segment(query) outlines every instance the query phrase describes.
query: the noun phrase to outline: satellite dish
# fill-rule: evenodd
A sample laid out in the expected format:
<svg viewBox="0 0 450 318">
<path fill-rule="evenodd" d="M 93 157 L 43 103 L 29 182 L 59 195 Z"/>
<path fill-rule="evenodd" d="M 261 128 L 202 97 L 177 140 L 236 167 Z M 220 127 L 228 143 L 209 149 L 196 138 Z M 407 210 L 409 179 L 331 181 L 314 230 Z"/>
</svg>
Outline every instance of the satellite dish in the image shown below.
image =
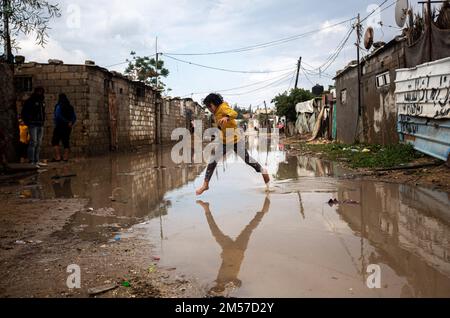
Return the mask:
<svg viewBox="0 0 450 318">
<path fill-rule="evenodd" d="M 395 15 L 396 22 L 397 24 L 400 28 L 404 27 L 404 26 L 406 22 L 407 13 L 409 8 L 408 0 L 397 0 Z"/>
<path fill-rule="evenodd" d="M 364 47 L 368 50 L 372 47 L 374 40 L 374 30 L 372 27 L 368 27 L 368 28 L 365 33 L 364 40 Z"/>
</svg>

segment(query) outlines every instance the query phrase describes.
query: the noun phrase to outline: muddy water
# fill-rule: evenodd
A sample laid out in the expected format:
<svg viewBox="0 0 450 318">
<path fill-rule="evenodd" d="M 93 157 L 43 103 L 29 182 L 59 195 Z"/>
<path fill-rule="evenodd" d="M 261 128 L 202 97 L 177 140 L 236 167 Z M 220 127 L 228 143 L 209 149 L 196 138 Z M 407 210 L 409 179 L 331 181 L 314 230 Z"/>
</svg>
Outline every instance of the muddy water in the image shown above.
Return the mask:
<svg viewBox="0 0 450 318">
<path fill-rule="evenodd" d="M 87 199 L 92 211 L 81 211 L 67 224 L 65 231 L 73 232 L 87 240 L 110 240 L 121 230 L 125 236 L 128 228 L 151 241 L 155 246 L 153 253 L 161 257 L 161 265 L 173 268 L 198 280 L 210 294 L 240 297 L 450 297 L 450 203 L 448 194 L 393 184 L 352 181 L 339 178 L 347 172 L 336 164 L 299 156 L 288 157 L 281 146 L 276 145 L 268 152 L 259 151 L 257 143 L 251 142 L 252 155 L 268 168 L 274 178 L 268 194 L 261 177 L 232 155 L 220 164 L 211 183 L 211 191 L 199 198 L 194 197 L 195 188 L 201 184 L 204 176 L 204 166 L 177 166 L 170 162 L 170 149 L 146 153 L 115 156 L 78 161 L 69 165 L 53 166 L 35 180 L 29 180 L 21 186 L 21 195 L 39 198 L 54 198 L 77 197 Z M 381 281 L 380 288 L 369 289 L 367 285 L 371 265 L 379 265 Z M 329 199 L 336 199 L 340 204 L 328 204 Z"/>
<path fill-rule="evenodd" d="M 267 196 L 260 177 L 236 158 L 230 158 L 219 167 L 211 185 L 211 190 L 196 202 L 193 184 L 166 194 L 165 199 L 172 202 L 163 218 L 140 227 L 140 231 L 158 245 L 163 265 L 172 266 L 197 278 L 211 294 L 240 297 L 450 297 L 450 202 L 447 194 L 393 184 L 339 180 L 346 171 L 335 164 L 302 157 L 287 157 L 283 151 L 276 149 L 268 153 L 260 153 L 254 148 L 252 155 L 268 167 L 275 179 Z M 370 265 L 377 265 L 381 271 L 380 288 L 369 289 L 367 283 L 370 273 Z M 328 201 L 332 198 L 347 203 L 329 206 Z M 202 180 L 201 176 L 193 183 L 198 186 Z"/>
</svg>

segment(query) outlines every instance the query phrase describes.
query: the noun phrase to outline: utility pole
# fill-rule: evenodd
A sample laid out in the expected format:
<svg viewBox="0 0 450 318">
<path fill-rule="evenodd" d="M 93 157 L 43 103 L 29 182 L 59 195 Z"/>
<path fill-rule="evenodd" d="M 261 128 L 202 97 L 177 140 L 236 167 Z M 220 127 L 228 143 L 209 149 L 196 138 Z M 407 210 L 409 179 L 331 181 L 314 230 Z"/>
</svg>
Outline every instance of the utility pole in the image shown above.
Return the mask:
<svg viewBox="0 0 450 318">
<path fill-rule="evenodd" d="M 158 111 L 157 122 L 156 126 L 157 128 L 157 142 L 158 144 L 162 144 L 162 124 L 161 126 L 162 118 L 162 105 L 163 101 L 159 93 L 159 75 L 158 66 L 159 62 L 158 41 L 158 37 L 156 37 L 155 47 L 156 55 L 156 64 L 155 68 L 156 72 L 156 87 L 157 97 L 156 97 L 158 101 L 157 104 L 157 113 Z"/>
<path fill-rule="evenodd" d="M 296 80 L 295 85 L 295 89 L 299 88 L 298 87 L 299 76 L 301 68 L 302 58 L 301 56 L 298 61 L 297 68 Z"/>
<path fill-rule="evenodd" d="M 355 141 L 359 141 L 361 134 L 360 132 L 364 132 L 363 114 L 362 103 L 361 80 L 361 74 L 362 76 L 361 67 L 360 55 L 361 39 L 361 25 L 360 14 L 358 14 L 357 19 L 356 27 L 357 35 L 357 41 L 355 45 L 356 45 L 357 49 L 357 78 L 358 82 L 357 86 L 358 100 L 358 118 L 356 132 L 357 136 L 355 136 Z"/>
<path fill-rule="evenodd" d="M 267 105 L 265 100 L 264 102 L 266 116 L 266 120 L 265 123 L 267 130 L 268 128 L 268 133 L 271 133 L 271 130 L 268 111 Z"/>
<path fill-rule="evenodd" d="M 10 0 L 4 0 L 2 1 L 3 11 L 3 19 L 4 47 L 4 51 L 7 63 L 12 64 L 14 63 L 13 58 L 12 51 L 11 38 L 9 24 L 9 18 L 11 7 Z"/>
<path fill-rule="evenodd" d="M 356 43 L 357 48 L 357 52 L 358 80 L 358 108 L 359 116 L 363 115 L 362 114 L 362 110 L 361 99 L 362 101 L 361 94 L 361 70 L 360 55 L 361 35 L 361 31 L 360 14 L 358 14 L 356 27 L 357 29 L 357 45 Z"/>
<path fill-rule="evenodd" d="M 427 0 L 427 4 L 428 26 L 428 57 L 429 57 L 428 61 L 431 62 L 432 60 L 432 19 L 431 4 L 431 0 Z"/>
<path fill-rule="evenodd" d="M 156 89 L 159 90 L 159 73 L 158 68 L 159 60 L 158 43 L 158 37 L 156 37 L 155 49 L 156 53 L 156 64 L 155 68 L 156 72 Z"/>
</svg>

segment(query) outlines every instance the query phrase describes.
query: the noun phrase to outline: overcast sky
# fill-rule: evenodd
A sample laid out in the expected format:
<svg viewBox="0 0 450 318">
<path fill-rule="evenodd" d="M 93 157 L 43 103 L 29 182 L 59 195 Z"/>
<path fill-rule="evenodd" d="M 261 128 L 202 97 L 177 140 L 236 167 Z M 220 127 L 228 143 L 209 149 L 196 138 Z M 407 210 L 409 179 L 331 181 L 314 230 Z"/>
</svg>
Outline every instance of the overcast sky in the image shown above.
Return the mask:
<svg viewBox="0 0 450 318">
<path fill-rule="evenodd" d="M 277 40 L 328 26 L 355 16 L 358 12 L 365 16 L 372 11 L 370 4 L 380 4 L 383 0 L 346 0 L 342 1 L 328 0 L 313 1 L 299 0 L 96 0 L 78 0 L 68 1 L 60 0 L 62 17 L 52 22 L 47 46 L 43 49 L 34 44 L 33 38 L 23 38 L 20 43 L 21 53 L 30 61 L 46 62 L 50 58 L 60 59 L 67 63 L 83 63 L 87 59 L 93 60 L 102 67 L 124 62 L 132 49 L 139 55 L 155 54 L 155 38 L 159 37 L 159 51 L 169 53 L 183 53 L 221 51 Z M 349 22 L 278 46 L 239 53 L 204 56 L 177 56 L 178 58 L 215 67 L 249 71 L 264 71 L 289 69 L 289 71 L 265 74 L 249 74 L 229 73 L 205 69 L 164 58 L 167 67 L 171 73 L 165 81 L 172 90 L 171 96 L 184 96 L 192 93 L 214 91 L 261 83 L 247 88 L 226 92 L 234 95 L 224 95 L 231 104 L 238 103 L 242 106 L 259 105 L 265 100 L 269 102 L 277 94 L 295 85 L 288 73 L 294 73 L 298 57 L 302 56 L 305 65 L 319 67 L 336 48 L 351 26 Z M 356 57 L 355 38 L 353 34 L 346 46 L 327 72 L 332 75 Z M 309 80 L 302 74 L 299 83 L 300 87 L 311 89 L 313 82 L 326 86 L 333 82 L 326 77 L 310 76 Z M 375 41 L 389 41 L 400 30 L 386 26 L 375 30 Z M 385 25 L 395 26 L 394 6 L 381 13 L 381 19 Z M 108 68 L 122 72 L 127 65 L 123 64 Z M 206 94 L 193 95 L 199 102 Z M 395 1 L 389 0 L 385 6 Z"/>
</svg>

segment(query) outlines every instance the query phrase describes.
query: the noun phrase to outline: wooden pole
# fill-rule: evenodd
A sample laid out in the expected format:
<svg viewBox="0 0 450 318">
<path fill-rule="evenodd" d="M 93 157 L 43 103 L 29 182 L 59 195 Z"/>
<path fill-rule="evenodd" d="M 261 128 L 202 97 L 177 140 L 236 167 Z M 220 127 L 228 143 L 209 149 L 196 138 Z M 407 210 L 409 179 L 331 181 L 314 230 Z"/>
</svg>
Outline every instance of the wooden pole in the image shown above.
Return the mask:
<svg viewBox="0 0 450 318">
<path fill-rule="evenodd" d="M 295 85 L 295 89 L 299 88 L 298 87 L 299 75 L 301 69 L 302 57 L 300 57 L 298 61 L 297 68 L 296 80 Z"/>
<path fill-rule="evenodd" d="M 428 31 L 428 46 L 429 44 L 428 51 L 428 57 L 429 57 L 428 61 L 431 62 L 432 60 L 432 19 L 431 4 L 431 0 L 427 0 L 427 9 L 428 21 L 427 25 Z"/>
</svg>

